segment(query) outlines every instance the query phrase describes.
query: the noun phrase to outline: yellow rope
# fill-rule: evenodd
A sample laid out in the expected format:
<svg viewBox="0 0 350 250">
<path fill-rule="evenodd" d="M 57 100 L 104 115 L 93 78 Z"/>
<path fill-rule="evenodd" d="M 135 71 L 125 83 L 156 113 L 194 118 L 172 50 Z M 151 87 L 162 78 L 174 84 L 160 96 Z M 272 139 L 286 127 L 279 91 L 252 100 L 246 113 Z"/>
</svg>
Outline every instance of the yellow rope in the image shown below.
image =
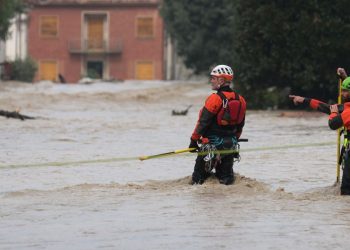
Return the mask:
<svg viewBox="0 0 350 250">
<path fill-rule="evenodd" d="M 336 167 L 336 183 L 339 183 L 340 179 L 340 165 L 339 161 L 341 148 L 341 128 L 340 128 L 338 129 L 337 130 L 337 150 Z M 341 104 L 342 91 L 341 84 L 342 86 L 342 81 L 343 80 L 339 79 L 338 86 L 338 104 Z"/>
<path fill-rule="evenodd" d="M 35 167 L 48 167 L 52 166 L 57 167 L 74 165 L 78 165 L 98 163 L 105 163 L 125 161 L 140 160 L 141 157 L 137 156 L 138 157 L 119 157 L 102 159 L 88 160 L 77 161 L 59 162 L 34 163 L 28 164 L 20 164 L 4 165 L 0 165 L 0 169 L 7 169 Z M 251 148 L 245 149 L 241 149 L 240 152 L 252 152 L 256 151 L 275 150 L 279 150 L 291 148 L 313 147 L 320 146 L 325 146 L 334 145 L 334 142 L 322 142 L 324 143 L 319 143 L 299 144 L 285 145 L 266 147 Z M 174 155 L 180 151 L 176 150 L 174 154 L 161 154 L 147 157 L 151 158 L 159 158 L 168 157 Z M 235 152 L 235 150 L 218 150 L 219 153 L 224 154 Z M 199 152 L 198 154 L 203 155 L 207 154 L 207 152 Z M 192 153 L 188 153 L 188 155 L 198 155 Z"/>
</svg>

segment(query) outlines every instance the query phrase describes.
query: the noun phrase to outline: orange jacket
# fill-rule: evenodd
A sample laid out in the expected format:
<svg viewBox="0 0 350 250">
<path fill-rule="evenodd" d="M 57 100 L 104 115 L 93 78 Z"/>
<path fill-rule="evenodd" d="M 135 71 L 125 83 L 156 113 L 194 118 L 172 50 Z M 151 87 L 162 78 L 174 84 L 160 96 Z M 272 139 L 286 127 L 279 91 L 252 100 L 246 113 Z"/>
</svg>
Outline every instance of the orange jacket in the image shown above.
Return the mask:
<svg viewBox="0 0 350 250">
<path fill-rule="evenodd" d="M 239 124 L 232 126 L 219 126 L 216 120 L 216 116 L 222 107 L 223 101 L 217 93 L 213 93 L 206 99 L 204 107 L 200 111 L 198 120 L 195 128 L 193 132 L 191 138 L 194 140 L 199 140 L 202 136 L 205 137 L 209 134 L 212 133 L 220 135 L 232 135 L 237 137 L 237 140 L 240 136 L 244 125 L 244 120 Z M 231 90 L 228 86 L 219 89 L 228 99 L 235 98 L 236 93 Z M 240 101 L 246 105 L 245 99 L 240 95 Z"/>
<path fill-rule="evenodd" d="M 348 130 L 350 130 L 350 102 L 347 102 L 343 104 L 343 111 L 338 113 L 334 112 L 329 115 L 329 127 L 334 130 L 335 130 L 343 126 Z"/>
</svg>

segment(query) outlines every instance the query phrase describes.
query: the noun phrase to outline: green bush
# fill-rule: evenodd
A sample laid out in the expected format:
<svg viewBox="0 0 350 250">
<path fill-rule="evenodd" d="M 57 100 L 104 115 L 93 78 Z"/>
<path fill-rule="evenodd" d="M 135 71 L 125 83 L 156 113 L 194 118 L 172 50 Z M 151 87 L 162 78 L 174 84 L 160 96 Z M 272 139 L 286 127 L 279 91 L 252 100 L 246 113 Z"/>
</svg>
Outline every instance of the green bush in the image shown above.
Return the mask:
<svg viewBox="0 0 350 250">
<path fill-rule="evenodd" d="M 32 82 L 34 78 L 36 72 L 38 68 L 37 64 L 32 58 L 28 57 L 24 60 L 20 59 L 16 59 L 12 64 L 12 79 L 15 80 L 26 82 Z"/>
</svg>

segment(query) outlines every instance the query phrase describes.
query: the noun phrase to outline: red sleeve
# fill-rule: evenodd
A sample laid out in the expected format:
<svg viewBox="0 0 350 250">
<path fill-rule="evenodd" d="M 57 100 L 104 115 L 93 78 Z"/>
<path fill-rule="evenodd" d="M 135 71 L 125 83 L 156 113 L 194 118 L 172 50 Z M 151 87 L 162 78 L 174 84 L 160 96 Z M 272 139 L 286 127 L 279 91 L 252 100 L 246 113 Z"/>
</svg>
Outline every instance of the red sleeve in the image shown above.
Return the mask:
<svg viewBox="0 0 350 250">
<path fill-rule="evenodd" d="M 208 111 L 212 113 L 217 114 L 220 109 L 222 105 L 222 100 L 220 96 L 216 94 L 213 94 L 209 96 L 205 102 L 205 107 Z"/>
<path fill-rule="evenodd" d="M 311 99 L 310 103 L 310 107 L 315 110 L 317 110 L 321 102 L 322 103 L 321 101 L 315 99 Z"/>
<path fill-rule="evenodd" d="M 335 118 L 338 114 L 339 113 L 334 112 L 329 115 L 329 120 L 331 120 Z"/>
<path fill-rule="evenodd" d="M 195 128 L 192 134 L 191 138 L 195 140 L 201 139 L 200 138 L 209 126 L 211 125 L 212 119 L 217 113 L 220 110 L 222 103 L 221 97 L 216 94 L 212 94 L 206 99 L 204 107 L 200 110 L 199 117 Z"/>
<path fill-rule="evenodd" d="M 334 130 L 337 129 L 338 129 L 344 126 L 345 127 L 348 129 L 350 128 L 350 109 L 348 108 L 346 108 L 343 112 L 339 114 L 339 113 L 332 112 L 329 117 L 329 127 Z"/>
</svg>

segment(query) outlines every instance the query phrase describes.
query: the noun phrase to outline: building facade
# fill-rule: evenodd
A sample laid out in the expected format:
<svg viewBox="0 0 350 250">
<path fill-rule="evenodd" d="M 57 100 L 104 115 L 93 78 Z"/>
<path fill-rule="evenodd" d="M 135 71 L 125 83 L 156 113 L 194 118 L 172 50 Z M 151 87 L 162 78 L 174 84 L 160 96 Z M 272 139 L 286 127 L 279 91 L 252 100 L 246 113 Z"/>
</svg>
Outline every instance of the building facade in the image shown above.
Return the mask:
<svg viewBox="0 0 350 250">
<path fill-rule="evenodd" d="M 35 81 L 45 80 L 75 82 L 84 77 L 97 78 L 107 80 L 124 80 L 128 79 L 149 80 L 160 80 L 166 78 L 165 70 L 164 41 L 164 25 L 159 13 L 160 0 L 35 0 L 30 0 L 32 5 L 28 14 L 28 53 L 38 64 L 38 70 Z"/>
</svg>

